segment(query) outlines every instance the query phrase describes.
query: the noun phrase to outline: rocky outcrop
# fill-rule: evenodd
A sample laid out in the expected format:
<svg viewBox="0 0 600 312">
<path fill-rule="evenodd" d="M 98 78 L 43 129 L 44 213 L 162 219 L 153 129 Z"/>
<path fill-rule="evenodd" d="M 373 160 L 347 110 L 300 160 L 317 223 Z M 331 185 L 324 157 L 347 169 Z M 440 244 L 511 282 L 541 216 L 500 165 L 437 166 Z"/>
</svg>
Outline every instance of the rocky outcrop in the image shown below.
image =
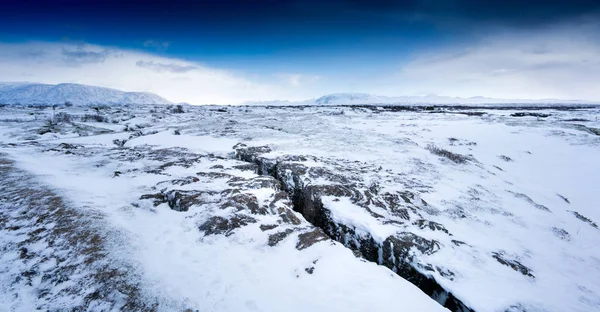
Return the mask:
<svg viewBox="0 0 600 312">
<path fill-rule="evenodd" d="M 246 215 L 241 214 L 237 214 L 229 218 L 226 218 L 218 216 L 211 217 L 211 218 L 199 226 L 199 230 L 206 235 L 224 234 L 225 236 L 229 236 L 233 233 L 235 229 L 245 226 L 251 223 L 255 223 L 256 219 Z"/>
<path fill-rule="evenodd" d="M 278 179 L 284 191 L 288 193 L 295 210 L 303 215 L 305 219 L 318 228 L 312 231 L 300 234 L 297 249 L 303 249 L 317 241 L 330 238 L 339 242 L 350 249 L 358 256 L 387 267 L 418 287 L 441 304 L 453 311 L 472 311 L 456 297 L 441 286 L 429 272 L 435 271 L 448 278 L 453 278 L 454 273 L 443 269 L 420 263 L 416 258 L 416 254 L 429 255 L 435 253 L 441 248 L 441 244 L 434 240 L 429 240 L 410 232 L 400 232 L 386 238 L 382 241 L 373 237 L 370 233 L 358 232 L 352 224 L 345 224 L 334 219 L 321 200 L 325 195 L 337 198 L 347 198 L 364 209 L 374 217 L 385 219 L 370 209 L 371 205 L 387 210 L 398 219 L 385 221 L 399 224 L 411 220 L 411 215 L 417 218 L 412 224 L 418 228 L 439 231 L 451 236 L 448 230 L 441 224 L 423 218 L 419 210 L 428 204 L 413 193 L 406 191 L 396 193 L 380 192 L 376 185 L 366 186 L 350 178 L 351 174 L 345 175 L 320 166 L 305 166 L 302 162 L 315 157 L 307 156 L 285 156 L 273 159 L 261 155 L 272 151 L 268 146 L 250 147 L 243 144 L 234 146 L 236 158 L 250 163 L 257 168 L 257 173 Z M 270 236 L 269 243 L 277 241 L 286 236 L 288 232 L 279 232 Z M 328 183 L 314 183 L 318 180 Z"/>
</svg>

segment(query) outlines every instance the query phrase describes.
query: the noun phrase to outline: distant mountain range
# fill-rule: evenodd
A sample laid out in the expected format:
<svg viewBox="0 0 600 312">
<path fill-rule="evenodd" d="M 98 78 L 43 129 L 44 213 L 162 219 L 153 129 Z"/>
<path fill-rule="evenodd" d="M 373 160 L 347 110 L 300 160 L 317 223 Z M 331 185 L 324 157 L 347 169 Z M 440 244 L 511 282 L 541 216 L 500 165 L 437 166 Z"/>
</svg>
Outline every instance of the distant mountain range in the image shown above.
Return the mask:
<svg viewBox="0 0 600 312">
<path fill-rule="evenodd" d="M 34 83 L 0 83 L 0 104 L 62 104 L 68 101 L 76 105 L 110 105 L 133 104 L 171 104 L 171 102 L 155 94 L 146 92 L 129 92 L 108 88 L 69 83 L 64 83 L 55 85 Z"/>
<path fill-rule="evenodd" d="M 0 83 L 0 104 L 62 104 L 68 101 L 76 105 L 111 105 L 134 104 L 174 104 L 164 98 L 150 92 L 127 92 L 115 89 L 71 83 L 64 83 L 55 85 L 35 83 Z M 247 105 L 274 106 L 312 105 L 334 106 L 339 105 L 484 105 L 507 104 L 548 105 L 556 104 L 560 105 L 579 104 L 599 104 L 586 101 L 547 99 L 538 100 L 516 99 L 502 99 L 483 97 L 475 97 L 465 98 L 433 95 L 421 96 L 400 96 L 394 97 L 374 95 L 365 93 L 334 93 L 314 99 L 299 101 L 290 101 L 284 100 L 249 102 L 241 103 Z"/>
<path fill-rule="evenodd" d="M 378 104 L 387 105 L 425 105 L 429 104 L 434 105 L 482 105 L 505 104 L 530 104 L 537 105 L 560 104 L 595 104 L 591 102 L 576 100 L 543 99 L 539 100 L 517 99 L 502 99 L 483 97 L 482 96 L 466 98 L 434 95 L 418 96 L 399 96 L 395 97 L 381 96 L 364 93 L 335 93 L 333 94 L 325 95 L 316 99 L 292 102 L 293 101 L 275 101 L 249 102 L 243 103 L 249 105 L 277 105 L 282 106 L 289 105 L 374 105 Z"/>
</svg>

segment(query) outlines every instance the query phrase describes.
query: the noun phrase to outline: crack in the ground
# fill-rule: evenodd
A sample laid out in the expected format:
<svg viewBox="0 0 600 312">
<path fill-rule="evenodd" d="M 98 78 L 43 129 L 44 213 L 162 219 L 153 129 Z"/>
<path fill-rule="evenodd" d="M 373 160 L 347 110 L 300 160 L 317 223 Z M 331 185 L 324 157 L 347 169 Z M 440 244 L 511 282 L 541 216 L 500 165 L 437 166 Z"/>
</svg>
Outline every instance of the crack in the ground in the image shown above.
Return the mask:
<svg viewBox="0 0 600 312">
<path fill-rule="evenodd" d="M 424 253 L 436 251 L 436 241 L 429 241 L 410 232 L 399 233 L 395 236 L 390 236 L 382 242 L 377 242 L 370 234 L 366 236 L 357 234 L 354 229 L 344 224 L 335 222 L 327 209 L 325 209 L 321 200 L 322 190 L 317 186 L 304 184 L 299 174 L 288 168 L 284 170 L 286 174 L 282 174 L 282 161 L 259 157 L 257 156 L 264 152 L 268 152 L 266 147 L 253 147 L 237 146 L 235 156 L 239 160 L 258 165 L 257 174 L 271 176 L 281 182 L 282 190 L 287 192 L 292 201 L 294 210 L 302 214 L 306 220 L 316 227 L 320 229 L 332 239 L 339 242 L 366 260 L 385 266 L 393 271 L 398 275 L 416 286 L 437 302 L 452 311 L 465 312 L 475 312 L 439 284 L 434 278 L 419 271 L 411 262 L 410 248 L 415 247 Z"/>
</svg>

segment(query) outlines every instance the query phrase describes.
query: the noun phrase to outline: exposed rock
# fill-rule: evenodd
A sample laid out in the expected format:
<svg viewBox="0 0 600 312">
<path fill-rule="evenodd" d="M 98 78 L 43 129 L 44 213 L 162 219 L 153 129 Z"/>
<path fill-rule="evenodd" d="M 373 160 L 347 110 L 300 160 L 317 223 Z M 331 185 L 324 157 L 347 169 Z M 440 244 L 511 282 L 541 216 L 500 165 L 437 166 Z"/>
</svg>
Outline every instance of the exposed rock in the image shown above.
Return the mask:
<svg viewBox="0 0 600 312">
<path fill-rule="evenodd" d="M 264 215 L 268 213 L 266 207 L 260 207 L 257 199 L 255 195 L 250 194 L 246 193 L 237 193 L 230 197 L 223 203 L 220 205 L 223 209 L 231 207 L 234 207 L 237 211 L 248 210 L 253 214 L 257 214 Z"/>
<path fill-rule="evenodd" d="M 336 222 L 331 218 L 330 213 L 322 204 L 321 196 L 329 196 L 337 198 L 346 197 L 352 202 L 362 207 L 375 218 L 383 217 L 372 211 L 370 205 L 385 209 L 405 220 L 410 220 L 410 211 L 421 218 L 413 223 L 422 229 L 428 228 L 433 231 L 440 231 L 451 235 L 443 225 L 422 218 L 418 210 L 422 207 L 428 207 L 427 203 L 418 197 L 415 193 L 408 191 L 393 193 L 385 192 L 381 194 L 376 184 L 372 184 L 362 192 L 358 185 L 343 175 L 334 173 L 323 167 L 308 167 L 300 163 L 287 161 L 285 156 L 274 160 L 262 157 L 259 149 L 248 150 L 238 148 L 238 158 L 257 164 L 259 174 L 270 175 L 281 181 L 282 188 L 289 193 L 295 210 L 301 213 L 305 219 L 317 227 L 312 231 L 300 234 L 296 248 L 301 250 L 323 240 L 332 239 L 340 242 L 353 251 L 355 256 L 387 266 L 404 278 L 416 285 L 443 305 L 455 311 L 472 311 L 443 288 L 430 276 L 421 273 L 421 270 L 436 271 L 431 265 L 425 267 L 413 261 L 415 255 L 410 251 L 428 255 L 437 252 L 441 246 L 439 242 L 427 239 L 408 232 L 401 233 L 387 238 L 382 246 L 371 235 L 357 234 L 356 229 L 352 226 Z M 284 223 L 294 214 L 286 208 L 281 206 L 278 211 Z M 275 244 L 288 235 L 285 231 L 270 235 L 270 242 Z M 279 200 L 285 200 L 286 194 L 278 193 L 269 207 L 273 208 Z M 440 268 L 440 275 L 450 279 L 454 279 L 454 273 Z M 312 184 L 312 180 L 325 180 L 329 184 Z M 395 220 L 384 220 L 383 223 L 390 222 L 403 224 Z M 364 170 L 377 170 L 375 167 Z"/>
<path fill-rule="evenodd" d="M 438 230 L 443 232 L 452 236 L 449 232 L 442 224 L 435 222 L 422 219 L 416 221 L 412 224 L 419 226 L 418 227 L 422 229 L 428 228 L 433 231 L 434 231 Z"/>
<path fill-rule="evenodd" d="M 214 216 L 208 219 L 206 222 L 199 226 L 199 230 L 206 235 L 224 234 L 225 236 L 229 236 L 233 234 L 234 230 L 246 225 L 257 222 L 256 219 L 246 215 L 241 214 L 237 214 L 228 219 L 218 216 Z"/>
<path fill-rule="evenodd" d="M 513 194 L 515 197 L 520 198 L 526 201 L 538 209 L 543 210 L 549 212 L 551 212 L 550 209 L 545 206 L 541 204 L 536 203 L 535 201 L 525 194 L 509 191 L 508 192 Z"/>
<path fill-rule="evenodd" d="M 279 181 L 269 176 L 261 176 L 248 179 L 233 179 L 227 182 L 230 185 L 236 187 L 242 187 L 245 189 L 255 189 L 268 188 L 277 190 L 280 189 L 280 185 Z"/>
<path fill-rule="evenodd" d="M 165 193 L 166 198 L 170 208 L 173 210 L 183 212 L 188 211 L 191 206 L 196 205 L 200 205 L 206 202 L 201 198 L 205 193 L 201 191 L 190 191 L 172 190 Z"/>
<path fill-rule="evenodd" d="M 177 185 L 178 186 L 182 186 L 194 183 L 199 182 L 199 179 L 196 177 L 190 176 L 185 178 L 170 180 L 161 182 L 157 184 L 157 186 L 161 186 L 165 184 L 169 186 Z"/>
<path fill-rule="evenodd" d="M 242 143 L 237 143 L 233 148 L 235 151 L 236 158 L 248 162 L 252 163 L 256 160 L 258 155 L 268 153 L 272 151 L 270 147 L 266 146 L 255 146 L 249 147 Z"/>
<path fill-rule="evenodd" d="M 555 235 L 561 239 L 566 241 L 570 241 L 570 234 L 565 230 L 560 228 L 554 227 L 552 227 L 552 231 Z"/>
<path fill-rule="evenodd" d="M 244 171 L 250 171 L 255 172 L 258 170 L 258 166 L 255 164 L 250 164 L 250 163 L 248 164 L 236 165 L 232 167 L 232 168 Z"/>
<path fill-rule="evenodd" d="M 538 113 L 528 112 L 516 112 L 518 113 L 513 113 L 509 116 L 514 117 L 524 117 L 529 116 L 534 117 L 545 118 L 551 116 L 551 114 Z"/>
<path fill-rule="evenodd" d="M 298 236 L 298 240 L 296 246 L 297 250 L 302 250 L 311 246 L 321 241 L 328 240 L 329 238 L 320 228 L 316 228 L 311 231 L 303 233 L 299 235 Z"/>
<path fill-rule="evenodd" d="M 122 147 L 120 148 L 124 147 L 124 146 L 127 141 L 128 140 L 122 139 L 124 140 L 116 139 L 112 141 L 114 142 L 113 143 L 118 147 Z"/>
<path fill-rule="evenodd" d="M 281 208 L 278 208 L 278 213 L 281 219 L 284 223 L 289 223 L 294 225 L 298 225 L 301 224 L 301 220 L 297 217 L 293 211 L 288 208 L 283 207 L 279 207 Z"/>
<path fill-rule="evenodd" d="M 422 273 L 413 266 L 415 254 L 410 251 L 415 250 L 423 254 L 431 254 L 437 252 L 440 248 L 439 242 L 432 240 L 428 240 L 412 233 L 401 233 L 397 235 L 389 237 L 383 242 L 381 263 L 415 285 L 442 305 L 448 308 L 452 311 L 473 311 L 438 284 L 433 277 Z M 421 270 L 430 271 L 434 271 L 434 268 L 429 265 L 419 265 Z M 454 273 L 439 268 L 440 273 L 452 278 Z"/>
<path fill-rule="evenodd" d="M 274 208 L 280 206 L 290 206 L 291 202 L 287 192 L 283 191 L 281 191 L 274 194 L 273 199 L 269 205 L 269 207 L 273 209 Z"/>
<path fill-rule="evenodd" d="M 505 253 L 502 251 L 498 252 L 492 252 L 492 257 L 496 259 L 498 262 L 502 264 L 510 267 L 514 270 L 524 275 L 532 277 L 536 277 L 532 274 L 532 270 L 528 268 L 522 264 L 518 261 L 513 259 L 507 259 Z"/>
<path fill-rule="evenodd" d="M 276 245 L 294 231 L 293 229 L 287 229 L 284 231 L 269 235 L 268 241 L 268 245 L 270 246 L 274 246 Z"/>
<path fill-rule="evenodd" d="M 389 247 L 389 257 L 394 257 L 398 263 L 399 262 L 413 259 L 414 254 L 409 253 L 414 248 L 423 254 L 429 255 L 438 251 L 441 247 L 440 243 L 434 240 L 428 240 L 415 234 L 407 232 L 403 232 L 396 235 L 388 237 L 383 243 L 384 255 L 384 260 L 386 257 L 386 248 Z"/>
<path fill-rule="evenodd" d="M 571 211 L 575 216 L 578 219 L 587 223 L 593 227 L 597 229 L 598 229 L 598 225 L 590 219 L 582 215 L 576 211 Z"/>
<path fill-rule="evenodd" d="M 454 272 L 451 271 L 447 269 L 436 266 L 435 268 L 438 273 L 442 276 L 450 280 L 454 280 L 455 275 Z"/>
<path fill-rule="evenodd" d="M 568 204 L 570 204 L 570 203 L 569 199 L 559 194 L 557 194 L 560 198 Z"/>
<path fill-rule="evenodd" d="M 259 227 L 263 232 L 266 231 L 273 229 L 278 227 L 280 225 L 274 224 L 261 224 Z"/>
<path fill-rule="evenodd" d="M 466 245 L 466 243 L 462 241 L 456 240 L 451 240 L 452 243 L 456 246 Z"/>
<path fill-rule="evenodd" d="M 236 177 L 234 176 L 226 173 L 218 172 L 197 172 L 196 174 L 197 176 L 212 179 L 231 179 Z"/>
<path fill-rule="evenodd" d="M 140 200 L 144 200 L 149 199 L 153 200 L 153 205 L 156 206 L 160 205 L 160 204 L 168 202 L 167 198 L 166 197 L 163 193 L 156 193 L 154 194 L 145 194 L 140 196 Z"/>
<path fill-rule="evenodd" d="M 60 143 L 58 146 L 58 148 L 65 149 L 77 149 L 83 147 L 83 145 L 77 144 L 64 143 Z"/>
</svg>

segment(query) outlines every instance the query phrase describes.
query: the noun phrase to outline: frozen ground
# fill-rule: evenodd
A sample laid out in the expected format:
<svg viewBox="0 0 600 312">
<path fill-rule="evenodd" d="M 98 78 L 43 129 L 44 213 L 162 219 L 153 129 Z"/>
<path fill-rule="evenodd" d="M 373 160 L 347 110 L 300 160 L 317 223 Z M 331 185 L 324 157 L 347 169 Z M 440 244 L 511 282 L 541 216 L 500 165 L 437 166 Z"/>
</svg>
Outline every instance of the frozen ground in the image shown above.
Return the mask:
<svg viewBox="0 0 600 312">
<path fill-rule="evenodd" d="M 135 106 L 94 109 L 83 107 L 57 108 L 0 107 L 0 163 L 2 191 L 0 198 L 0 310 L 14 311 L 79 309 L 88 310 L 312 311 L 423 311 L 444 309 L 486 311 L 600 311 L 600 202 L 596 195 L 600 179 L 600 110 L 596 108 L 573 110 L 420 109 L 416 111 L 371 107 L 184 107 L 183 114 L 168 106 Z"/>
</svg>

